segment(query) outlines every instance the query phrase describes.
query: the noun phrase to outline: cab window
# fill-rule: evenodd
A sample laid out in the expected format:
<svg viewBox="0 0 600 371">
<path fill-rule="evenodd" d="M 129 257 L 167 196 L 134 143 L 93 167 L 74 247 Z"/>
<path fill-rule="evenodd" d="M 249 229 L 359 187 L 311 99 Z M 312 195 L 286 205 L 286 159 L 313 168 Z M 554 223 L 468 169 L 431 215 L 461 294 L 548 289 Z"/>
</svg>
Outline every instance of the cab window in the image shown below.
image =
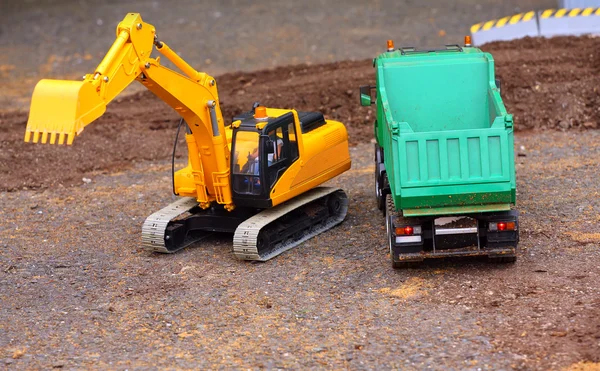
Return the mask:
<svg viewBox="0 0 600 371">
<path fill-rule="evenodd" d="M 267 158 L 269 167 L 276 163 L 285 159 L 285 154 L 283 150 L 284 144 L 284 133 L 282 127 L 278 127 L 277 129 L 273 130 L 268 133 L 269 141 L 268 139 L 267 145 L 269 145 Z"/>
<path fill-rule="evenodd" d="M 294 122 L 292 121 L 288 126 L 288 131 L 290 159 L 290 163 L 294 161 L 298 158 L 299 154 L 298 153 L 298 147 L 296 135 L 295 130 Z"/>
<path fill-rule="evenodd" d="M 249 174 L 258 175 L 259 165 L 259 153 L 258 149 L 259 145 L 259 135 L 257 132 L 247 131 L 239 131 L 236 136 L 235 141 L 235 149 L 233 164 L 233 174 Z"/>
<path fill-rule="evenodd" d="M 260 172 L 259 137 L 259 133 L 252 131 L 238 131 L 234 137 L 233 149 L 232 170 L 233 189 L 236 193 L 258 195 L 262 193 L 262 189 L 260 179 Z"/>
</svg>

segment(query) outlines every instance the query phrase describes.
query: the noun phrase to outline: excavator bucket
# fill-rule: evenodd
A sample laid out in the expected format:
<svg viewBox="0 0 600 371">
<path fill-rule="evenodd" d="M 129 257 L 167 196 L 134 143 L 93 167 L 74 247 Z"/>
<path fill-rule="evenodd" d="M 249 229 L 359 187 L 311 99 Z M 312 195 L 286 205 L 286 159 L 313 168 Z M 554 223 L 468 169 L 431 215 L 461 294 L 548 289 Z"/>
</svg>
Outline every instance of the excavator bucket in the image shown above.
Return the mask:
<svg viewBox="0 0 600 371">
<path fill-rule="evenodd" d="M 99 95 L 93 82 L 89 80 L 79 81 L 53 80 L 44 79 L 38 82 L 33 93 L 28 121 L 24 140 L 28 143 L 31 139 L 36 144 L 41 138 L 41 143 L 47 143 L 49 138 L 50 144 L 55 144 L 58 137 L 58 144 L 64 144 L 66 136 L 66 144 L 71 145 L 75 136 L 81 133 L 84 127 L 102 115 L 106 109 L 106 104 Z"/>
</svg>

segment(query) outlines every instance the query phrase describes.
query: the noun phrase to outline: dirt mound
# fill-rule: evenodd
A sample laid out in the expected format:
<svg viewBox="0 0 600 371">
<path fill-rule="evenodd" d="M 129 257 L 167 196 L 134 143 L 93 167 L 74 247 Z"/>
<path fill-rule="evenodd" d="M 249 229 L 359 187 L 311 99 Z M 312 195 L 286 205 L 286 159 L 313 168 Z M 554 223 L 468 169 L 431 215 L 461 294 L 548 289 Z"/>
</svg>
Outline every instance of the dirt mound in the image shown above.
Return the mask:
<svg viewBox="0 0 600 371">
<path fill-rule="evenodd" d="M 87 129 L 72 147 L 38 146 L 22 142 L 27 118 L 27 112 L 0 113 L 0 190 L 11 190 L 80 183 L 83 177 L 91 172 L 112 172 L 125 169 L 136 161 L 169 159 L 178 120 L 177 114 L 148 91 L 119 99 L 110 105 L 106 114 Z M 482 49 L 492 52 L 496 61 L 497 75 L 502 81 L 502 92 L 508 111 L 514 114 L 516 130 L 537 129 L 574 129 L 597 128 L 600 123 L 600 39 L 564 37 L 549 39 L 527 39 L 487 44 Z M 301 110 L 320 110 L 329 118 L 344 122 L 347 126 L 352 144 L 371 141 L 375 110 L 371 107 L 361 107 L 358 100 L 358 85 L 374 84 L 374 73 L 370 60 L 316 65 L 298 65 L 248 73 L 231 73 L 217 77 L 224 117 L 227 122 L 237 113 L 248 110 L 255 100 L 272 107 L 292 107 Z"/>
<path fill-rule="evenodd" d="M 533 129 L 553 129 L 564 130 L 573 128 L 596 129 L 600 124 L 600 38 L 582 37 L 558 37 L 553 39 L 539 38 L 527 38 L 510 42 L 496 42 L 485 45 L 482 49 L 493 53 L 496 63 L 496 74 L 502 81 L 502 96 L 508 111 L 515 115 L 516 130 Z"/>
</svg>

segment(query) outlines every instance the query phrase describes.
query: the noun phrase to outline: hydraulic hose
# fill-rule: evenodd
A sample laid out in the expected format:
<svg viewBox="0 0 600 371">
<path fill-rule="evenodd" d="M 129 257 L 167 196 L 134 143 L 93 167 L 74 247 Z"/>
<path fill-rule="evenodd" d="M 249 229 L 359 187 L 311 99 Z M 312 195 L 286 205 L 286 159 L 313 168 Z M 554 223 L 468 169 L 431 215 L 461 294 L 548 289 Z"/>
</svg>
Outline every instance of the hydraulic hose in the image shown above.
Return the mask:
<svg viewBox="0 0 600 371">
<path fill-rule="evenodd" d="M 175 157 L 178 139 L 181 127 L 185 119 L 181 118 L 179 122 L 174 142 L 172 154 L 172 182 L 173 194 L 178 195 L 175 188 L 175 181 L 174 177 L 175 169 Z"/>
</svg>

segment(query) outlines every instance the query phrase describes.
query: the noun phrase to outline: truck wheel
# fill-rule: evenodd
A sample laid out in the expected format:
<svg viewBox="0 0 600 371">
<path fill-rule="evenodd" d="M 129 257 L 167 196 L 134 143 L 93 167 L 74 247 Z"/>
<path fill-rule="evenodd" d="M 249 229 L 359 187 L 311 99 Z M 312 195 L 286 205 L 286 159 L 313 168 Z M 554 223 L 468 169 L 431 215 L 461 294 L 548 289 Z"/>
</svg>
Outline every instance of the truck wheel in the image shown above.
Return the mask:
<svg viewBox="0 0 600 371">
<path fill-rule="evenodd" d="M 377 208 L 383 212 L 383 216 L 385 216 L 385 198 L 386 196 L 383 191 L 387 184 L 387 177 L 385 173 L 379 174 L 380 169 L 383 164 L 383 152 L 377 143 L 375 143 L 375 198 L 377 201 Z"/>
<path fill-rule="evenodd" d="M 375 164 L 375 173 L 374 171 L 375 179 L 375 192 L 377 205 L 378 209 L 383 211 L 385 217 L 385 197 L 383 194 L 383 188 L 384 184 L 381 184 L 382 179 L 379 173 L 380 164 L 382 163 L 381 154 L 381 150 L 379 146 L 375 143 L 375 154 L 374 158 Z"/>
<path fill-rule="evenodd" d="M 488 257 L 488 261 L 491 263 L 496 264 L 508 264 L 515 263 L 517 259 L 517 255 L 510 255 L 506 256 L 498 256 Z"/>
<path fill-rule="evenodd" d="M 383 211 L 385 216 L 386 230 L 386 239 L 388 246 L 390 259 L 392 264 L 393 269 L 394 268 L 403 268 L 399 266 L 398 267 L 399 262 L 396 262 L 395 257 L 395 255 L 392 246 L 392 233 L 390 223 L 389 209 L 387 206 L 387 202 L 384 202 L 384 206 Z M 386 201 L 391 196 L 387 195 L 386 197 Z"/>
<path fill-rule="evenodd" d="M 391 221 L 390 208 L 392 204 L 391 197 L 390 195 L 386 195 L 384 199 L 385 199 L 384 208 L 386 227 L 386 232 L 390 258 L 393 268 L 398 269 L 415 268 L 421 265 L 422 261 L 397 261 L 394 252 L 392 248 L 392 234 Z"/>
<path fill-rule="evenodd" d="M 384 172 L 381 177 L 381 182 L 378 182 L 376 177 L 376 185 L 378 193 L 377 198 L 378 207 L 382 212 L 383 216 L 386 217 L 387 202 L 387 198 L 392 196 L 387 192 L 383 191 L 389 187 L 389 183 L 386 172 Z"/>
<path fill-rule="evenodd" d="M 379 176 L 377 168 L 376 167 L 375 174 L 375 188 L 376 200 L 378 209 L 383 211 L 385 216 L 385 197 L 383 197 L 382 192 L 382 188 L 379 181 Z"/>
</svg>

